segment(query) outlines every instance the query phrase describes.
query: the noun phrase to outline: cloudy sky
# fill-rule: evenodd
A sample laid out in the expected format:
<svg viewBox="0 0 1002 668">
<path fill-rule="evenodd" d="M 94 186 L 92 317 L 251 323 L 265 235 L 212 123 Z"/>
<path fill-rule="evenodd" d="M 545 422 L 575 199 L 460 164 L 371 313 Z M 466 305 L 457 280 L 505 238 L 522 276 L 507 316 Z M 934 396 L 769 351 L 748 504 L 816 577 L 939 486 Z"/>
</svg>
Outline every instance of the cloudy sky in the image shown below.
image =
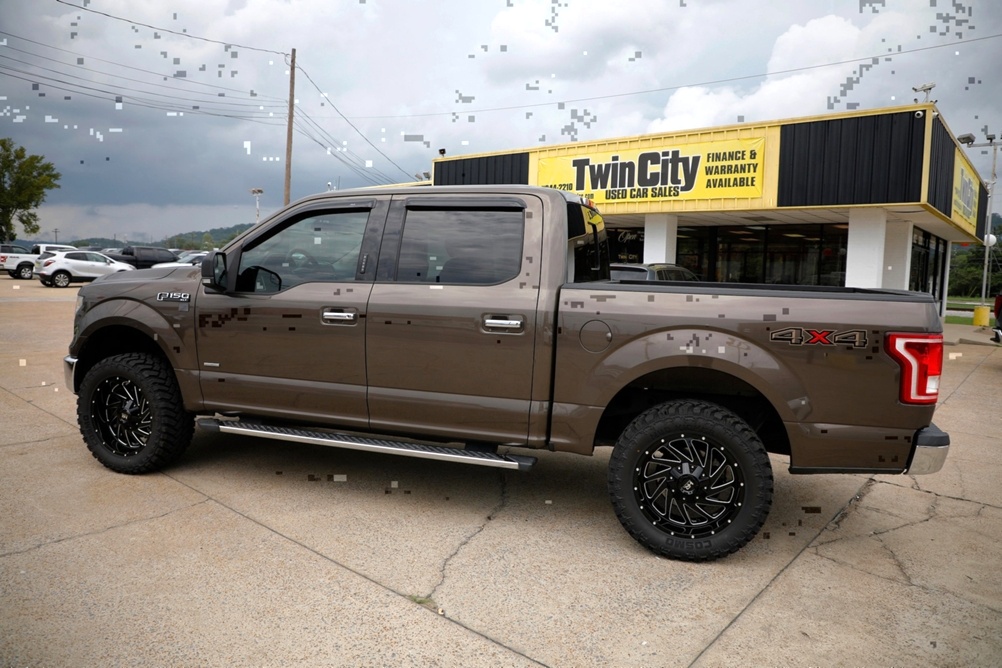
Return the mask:
<svg viewBox="0 0 1002 668">
<path fill-rule="evenodd" d="M 414 180 L 443 148 L 456 155 L 907 104 L 926 96 L 911 89 L 935 81 L 932 94 L 953 133 L 1002 134 L 1002 2 L 987 0 L 521 0 L 0 0 L 0 134 L 55 163 L 63 178 L 41 209 L 42 239 L 106 236 L 139 241 L 255 220 L 253 188 L 262 188 L 261 216 L 282 207 L 290 53 L 296 48 L 296 120 L 293 142 L 292 199 L 327 189 Z M 983 179 L 991 178 L 991 153 L 976 148 L 969 153 Z"/>
</svg>

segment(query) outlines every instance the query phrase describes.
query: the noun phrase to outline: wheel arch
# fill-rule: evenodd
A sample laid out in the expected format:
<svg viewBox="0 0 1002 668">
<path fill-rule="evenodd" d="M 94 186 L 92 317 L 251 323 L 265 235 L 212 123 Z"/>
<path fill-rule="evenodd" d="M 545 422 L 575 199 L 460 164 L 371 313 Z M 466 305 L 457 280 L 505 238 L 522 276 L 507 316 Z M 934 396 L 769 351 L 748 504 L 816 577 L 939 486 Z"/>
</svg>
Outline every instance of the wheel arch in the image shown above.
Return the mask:
<svg viewBox="0 0 1002 668">
<path fill-rule="evenodd" d="M 192 371 L 196 366 L 194 346 L 186 345 L 179 334 L 160 313 L 139 302 L 115 300 L 99 304 L 86 313 L 82 322 L 77 323 L 77 333 L 70 348 L 71 354 L 77 358 L 73 376 L 73 391 L 78 392 L 81 380 L 91 368 L 101 360 L 113 355 L 134 352 L 150 353 L 161 358 L 173 369 L 186 406 L 190 410 L 196 410 L 200 407 L 202 399 L 196 373 Z"/>
<path fill-rule="evenodd" d="M 604 406 L 594 430 L 594 445 L 612 445 L 633 418 L 655 405 L 674 399 L 702 399 L 726 407 L 747 422 L 759 435 L 769 452 L 789 455 L 790 441 L 784 422 L 799 422 L 811 409 L 805 386 L 798 376 L 776 353 L 734 333 L 687 327 L 648 333 L 620 347 L 604 358 L 591 371 L 594 377 L 618 377 L 620 382 L 614 387 L 606 385 L 589 397 L 591 405 Z"/>
<path fill-rule="evenodd" d="M 632 420 L 645 411 L 659 404 L 676 399 L 696 399 L 715 403 L 735 413 L 756 432 L 768 451 L 777 454 L 790 454 L 790 441 L 781 416 L 770 398 L 753 384 L 733 373 L 716 368 L 693 366 L 667 366 L 646 373 L 634 379 L 621 388 L 606 406 L 596 427 L 595 438 L 596 445 L 613 445 Z"/>
</svg>

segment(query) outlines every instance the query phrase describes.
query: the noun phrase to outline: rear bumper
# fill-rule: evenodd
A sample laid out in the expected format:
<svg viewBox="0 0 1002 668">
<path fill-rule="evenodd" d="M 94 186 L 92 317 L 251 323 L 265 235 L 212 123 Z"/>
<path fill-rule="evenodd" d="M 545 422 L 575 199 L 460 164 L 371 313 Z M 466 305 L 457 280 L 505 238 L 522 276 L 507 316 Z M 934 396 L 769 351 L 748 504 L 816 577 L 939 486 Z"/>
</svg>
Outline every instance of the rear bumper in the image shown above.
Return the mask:
<svg viewBox="0 0 1002 668">
<path fill-rule="evenodd" d="M 919 475 L 936 473 L 942 468 L 948 453 L 950 444 L 950 439 L 948 435 L 933 424 L 928 427 L 919 430 L 916 434 L 914 440 L 914 450 L 909 467 L 906 472 L 911 475 Z"/>
</svg>

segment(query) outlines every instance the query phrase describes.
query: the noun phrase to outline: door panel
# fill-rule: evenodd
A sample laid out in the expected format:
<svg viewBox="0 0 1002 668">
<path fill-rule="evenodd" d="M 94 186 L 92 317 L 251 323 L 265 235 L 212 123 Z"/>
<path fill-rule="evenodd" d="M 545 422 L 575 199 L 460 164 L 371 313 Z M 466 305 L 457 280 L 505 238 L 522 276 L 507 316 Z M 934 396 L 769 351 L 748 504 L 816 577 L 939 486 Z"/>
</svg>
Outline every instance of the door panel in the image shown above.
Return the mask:
<svg viewBox="0 0 1002 668">
<path fill-rule="evenodd" d="M 399 238 L 399 248 L 385 246 L 379 260 L 381 280 L 375 283 L 369 300 L 367 357 L 370 423 L 375 430 L 421 432 L 459 439 L 524 444 L 528 432 L 538 288 L 538 262 L 525 261 L 526 256 L 539 258 L 541 205 L 536 198 L 504 203 L 487 196 L 479 202 L 468 195 L 453 206 L 444 198 L 432 206 L 408 206 L 406 200 L 393 200 L 386 235 Z M 395 272 L 386 272 L 388 262 L 397 266 Z"/>
<path fill-rule="evenodd" d="M 372 283 L 336 283 L 308 282 L 276 294 L 248 294 L 226 295 L 201 293 L 198 298 L 199 361 L 203 397 L 207 405 L 216 410 L 261 413 L 335 422 L 362 428 L 367 427 L 365 356 L 366 303 Z M 353 321 L 330 323 L 323 315 L 332 310 L 348 311 L 355 315 Z"/>
<path fill-rule="evenodd" d="M 366 201 L 362 209 L 345 200 L 336 208 L 296 210 L 228 253 L 228 264 L 235 268 L 234 290 L 225 295 L 201 290 L 197 297 L 200 377 L 205 407 L 223 412 L 245 412 L 363 429 L 368 426 L 365 357 L 368 301 L 375 269 L 367 260 L 378 252 L 378 234 L 385 219 L 388 198 Z"/>
</svg>

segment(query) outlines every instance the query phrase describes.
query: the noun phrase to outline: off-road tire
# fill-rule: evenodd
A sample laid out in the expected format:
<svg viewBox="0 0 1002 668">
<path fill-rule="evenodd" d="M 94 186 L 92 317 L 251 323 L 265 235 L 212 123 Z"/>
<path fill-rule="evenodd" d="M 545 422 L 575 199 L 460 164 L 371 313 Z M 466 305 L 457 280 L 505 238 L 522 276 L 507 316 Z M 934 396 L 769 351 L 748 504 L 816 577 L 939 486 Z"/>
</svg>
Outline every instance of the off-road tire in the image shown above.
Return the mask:
<svg viewBox="0 0 1002 668">
<path fill-rule="evenodd" d="M 676 400 L 652 407 L 634 419 L 619 437 L 610 460 L 608 486 L 614 510 L 623 527 L 640 543 L 657 554 L 678 560 L 703 561 L 721 558 L 743 547 L 758 533 L 770 510 L 773 491 L 773 475 L 766 450 L 755 432 L 734 413 L 716 404 L 695 400 Z"/>
<path fill-rule="evenodd" d="M 138 474 L 159 470 L 176 460 L 191 442 L 194 430 L 194 416 L 184 409 L 183 400 L 172 369 L 164 359 L 148 353 L 127 353 L 106 358 L 89 369 L 81 382 L 77 405 L 78 423 L 85 441 L 93 456 L 105 466 L 119 473 Z"/>
<path fill-rule="evenodd" d="M 33 275 L 33 266 L 27 264 L 18 267 L 15 271 L 16 277 L 23 280 L 30 280 Z"/>
<path fill-rule="evenodd" d="M 51 283 L 55 286 L 61 288 L 65 288 L 69 286 L 72 281 L 71 275 L 67 272 L 63 271 L 59 271 L 52 275 Z"/>
</svg>

